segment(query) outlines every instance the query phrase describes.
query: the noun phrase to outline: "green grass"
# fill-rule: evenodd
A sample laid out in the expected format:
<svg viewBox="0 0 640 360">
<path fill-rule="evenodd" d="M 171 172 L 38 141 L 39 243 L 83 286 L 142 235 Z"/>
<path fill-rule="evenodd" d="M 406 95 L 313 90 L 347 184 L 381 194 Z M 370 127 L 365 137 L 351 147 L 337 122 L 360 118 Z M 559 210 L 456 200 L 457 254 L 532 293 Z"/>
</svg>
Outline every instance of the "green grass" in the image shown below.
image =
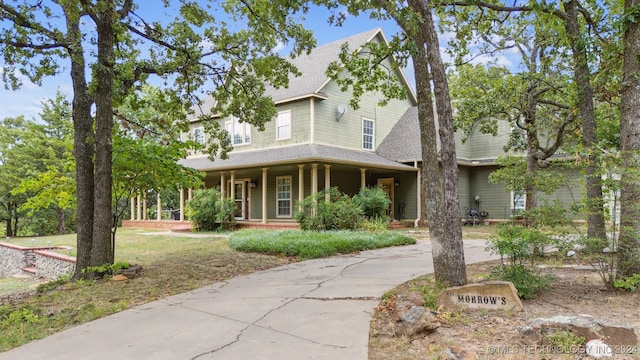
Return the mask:
<svg viewBox="0 0 640 360">
<path fill-rule="evenodd" d="M 35 286 L 35 282 L 29 279 L 22 279 L 10 277 L 8 278 L 0 278 L 0 296 L 13 293 L 25 291 Z"/>
<path fill-rule="evenodd" d="M 390 231 L 381 232 L 335 231 L 320 232 L 312 231 L 285 230 L 281 231 L 250 230 L 241 230 L 230 235 L 229 240 L 230 245 L 236 250 L 246 252 L 253 252 L 284 256 L 296 256 L 299 260 L 324 257 L 392 246 L 415 244 L 415 239 L 400 232 Z"/>
</svg>

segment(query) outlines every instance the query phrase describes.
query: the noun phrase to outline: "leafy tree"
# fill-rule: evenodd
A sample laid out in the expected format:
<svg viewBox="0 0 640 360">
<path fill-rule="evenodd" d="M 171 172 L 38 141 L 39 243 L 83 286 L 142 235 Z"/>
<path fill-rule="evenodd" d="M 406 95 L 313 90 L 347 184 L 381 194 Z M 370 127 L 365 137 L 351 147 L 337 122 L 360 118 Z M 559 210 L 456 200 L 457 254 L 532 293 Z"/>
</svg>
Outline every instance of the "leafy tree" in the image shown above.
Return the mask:
<svg viewBox="0 0 640 360">
<path fill-rule="evenodd" d="M 525 153 L 523 173 L 515 177 L 525 180 L 516 184 L 509 182 L 520 187 L 509 186 L 510 190 L 526 192 L 525 210 L 530 210 L 537 206 L 537 194 L 538 186 L 546 186 L 535 179 L 541 179 L 538 173 L 548 168 L 550 163 L 549 159 L 559 151 L 566 142 L 571 143 L 572 136 L 579 132 L 579 123 L 570 103 L 565 102 L 573 92 L 569 79 L 562 74 L 563 69 L 558 69 L 558 59 L 554 61 L 550 59 L 557 50 L 548 50 L 549 44 L 540 44 L 535 36 L 532 44 L 514 42 L 526 70 L 521 73 L 512 74 L 506 67 L 491 67 L 464 65 L 458 67 L 457 72 L 451 75 L 452 95 L 456 100 L 456 123 L 469 137 L 476 127 L 482 132 L 496 135 L 498 120 L 508 121 L 513 129 L 508 144 L 504 147 L 505 152 L 520 151 Z"/>
<path fill-rule="evenodd" d="M 23 139 L 28 127 L 28 122 L 22 117 L 16 118 L 6 118 L 1 122 L 0 131 L 0 219 L 6 223 L 5 232 L 6 236 L 17 236 L 19 219 L 21 214 L 19 208 L 26 199 L 24 195 L 13 195 L 11 191 L 17 183 L 19 183 L 23 174 L 31 172 L 30 167 L 31 162 L 24 162 L 26 153 L 24 150 L 25 144 Z"/>
<path fill-rule="evenodd" d="M 599 160 L 602 154 L 599 150 L 598 135 L 592 80 L 592 73 L 599 60 L 604 58 L 600 56 L 600 43 L 616 42 L 610 38 L 616 36 L 615 28 L 610 20 L 616 13 L 615 3 L 571 0 L 561 2 L 556 6 L 541 2 L 518 2 L 507 4 L 501 2 L 473 1 L 462 1 L 446 2 L 448 13 L 471 26 L 455 25 L 467 30 L 456 33 L 467 42 L 484 29 L 491 29 L 496 21 L 509 27 L 511 18 L 519 18 L 534 25 L 536 29 L 556 31 L 571 51 L 570 64 L 573 82 L 577 91 L 570 108 L 576 110 L 580 117 L 581 129 L 582 152 L 585 161 L 587 205 L 588 209 L 588 234 L 592 237 L 605 237 L 603 202 Z M 512 39 L 507 37 L 499 41 L 503 43 Z M 597 36 L 593 36 L 589 33 L 592 29 Z M 469 29 L 477 29 L 477 33 Z"/>
<path fill-rule="evenodd" d="M 266 84 L 284 86 L 295 69 L 272 51 L 278 43 L 293 44 L 292 56 L 298 54 L 314 44 L 310 32 L 292 22 L 292 15 L 305 9 L 297 8 L 282 11 L 279 2 L 260 0 L 248 2 L 226 1 L 222 7 L 234 21 L 244 19 L 249 29 L 230 32 L 223 21 L 218 19 L 198 3 L 182 0 L 176 3 L 175 19 L 146 20 L 140 16 L 138 3 L 133 0 L 66 0 L 60 1 L 47 0 L 34 3 L 28 1 L 0 2 L 0 54 L 4 57 L 3 78 L 12 89 L 20 86 L 20 72 L 37 84 L 45 77 L 69 68 L 73 88 L 74 154 L 76 162 L 78 221 L 78 253 L 75 277 L 83 277 L 82 269 L 113 262 L 111 231 L 113 111 L 125 97 L 155 74 L 171 86 L 171 103 L 179 110 L 202 104 L 196 91 L 208 81 L 213 81 L 215 88 L 211 95 L 218 101 L 212 109 L 199 112 L 204 119 L 214 114 L 233 115 L 259 127 L 274 116 L 276 111 L 272 100 L 263 95 Z M 210 127 L 212 141 L 208 148 L 212 156 L 219 150 L 223 156 L 228 149 L 222 129 Z M 174 119 L 176 125 L 184 124 L 186 113 Z M 170 7 L 173 3 L 164 0 L 163 6 Z M 242 64 L 231 70 L 232 63 Z"/>
<path fill-rule="evenodd" d="M 41 161 L 45 161 L 46 169 L 40 169 L 31 177 L 24 179 L 12 190 L 12 194 L 29 194 L 28 198 L 19 209 L 26 210 L 28 215 L 32 216 L 38 211 L 52 208 L 56 213 L 58 233 L 63 234 L 67 232 L 65 211 L 76 207 L 75 190 L 75 179 L 74 175 L 75 167 L 71 153 L 73 134 L 70 103 L 64 98 L 62 94 L 58 93 L 55 99 L 44 102 L 42 111 L 40 115 L 43 124 L 36 129 L 39 141 L 28 141 L 30 147 L 40 147 L 46 155 Z"/>
</svg>

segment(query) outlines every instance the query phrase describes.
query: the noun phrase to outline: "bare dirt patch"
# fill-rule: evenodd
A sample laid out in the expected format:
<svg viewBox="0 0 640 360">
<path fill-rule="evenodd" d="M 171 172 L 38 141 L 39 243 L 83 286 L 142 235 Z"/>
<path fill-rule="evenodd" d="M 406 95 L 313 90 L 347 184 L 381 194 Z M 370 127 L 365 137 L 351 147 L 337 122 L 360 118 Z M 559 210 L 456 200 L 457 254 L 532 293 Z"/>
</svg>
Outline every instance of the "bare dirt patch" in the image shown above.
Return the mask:
<svg viewBox="0 0 640 360">
<path fill-rule="evenodd" d="M 437 313 L 442 326 L 429 335 L 414 338 L 398 337 L 383 335 L 385 326 L 394 321 L 388 307 L 381 303 L 373 317 L 371 324 L 369 354 L 369 360 L 392 359 L 396 360 L 411 359 L 447 359 L 454 358 L 447 354 L 452 350 L 459 353 L 465 350 L 468 357 L 460 356 L 461 359 L 579 359 L 588 358 L 580 348 L 575 352 L 549 353 L 542 349 L 521 345 L 518 329 L 530 319 L 560 315 L 573 315 L 586 314 L 635 328 L 636 335 L 640 335 L 640 292 L 607 291 L 595 270 L 578 270 L 570 268 L 552 268 L 545 271 L 552 271 L 556 277 L 550 290 L 543 292 L 537 299 L 523 301 L 525 312 L 510 313 L 478 310 L 454 313 L 441 312 Z M 432 278 L 424 277 L 404 284 L 392 291 L 393 296 L 407 295 L 433 283 Z M 467 272 L 470 284 L 485 280 L 490 269 L 497 262 L 469 265 Z M 628 349 L 622 351 L 614 349 L 614 359 L 640 359 L 640 351 L 630 355 Z"/>
</svg>

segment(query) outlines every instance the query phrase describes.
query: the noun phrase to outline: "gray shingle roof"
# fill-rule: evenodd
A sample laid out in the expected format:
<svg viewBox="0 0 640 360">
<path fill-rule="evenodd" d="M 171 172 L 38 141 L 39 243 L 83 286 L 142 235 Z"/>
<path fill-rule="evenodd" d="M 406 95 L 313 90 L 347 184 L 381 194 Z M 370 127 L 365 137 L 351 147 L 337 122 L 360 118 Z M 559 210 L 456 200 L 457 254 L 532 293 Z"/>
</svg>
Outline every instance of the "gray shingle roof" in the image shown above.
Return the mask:
<svg viewBox="0 0 640 360">
<path fill-rule="evenodd" d="M 404 162 L 421 161 L 422 157 L 421 152 L 421 147 L 420 130 L 418 120 L 418 107 L 412 107 L 406 111 L 400 119 L 394 126 L 388 135 L 378 147 L 376 152 L 381 156 L 388 159 L 400 162 Z"/>
<path fill-rule="evenodd" d="M 293 164 L 315 161 L 327 162 L 399 170 L 416 170 L 410 167 L 385 158 L 373 152 L 349 149 L 317 144 L 299 144 L 301 145 L 285 146 L 258 150 L 230 153 L 228 159 L 223 160 L 217 157 L 214 161 L 209 160 L 206 156 L 183 159 L 179 163 L 183 165 L 203 171 L 213 170 L 217 171 L 243 168 L 279 165 L 286 163 Z"/>
<path fill-rule="evenodd" d="M 383 36 L 380 27 L 323 45 L 317 47 L 312 50 L 310 54 L 303 54 L 293 59 L 287 58 L 300 72 L 300 76 L 289 75 L 289 86 L 286 88 L 275 88 L 271 86 L 267 86 L 265 94 L 273 99 L 274 102 L 306 96 L 317 93 L 327 83 L 328 79 L 325 73 L 328 66 L 331 62 L 338 60 L 338 55 L 343 44 L 348 43 L 350 49 L 356 49 L 362 46 L 379 34 Z M 204 100 L 202 106 L 196 110 L 196 116 L 208 113 L 215 104 L 215 100 L 211 96 L 207 96 Z"/>
<path fill-rule="evenodd" d="M 377 28 L 339 40 L 314 48 L 309 55 L 302 55 L 294 59 L 289 59 L 294 66 L 300 71 L 302 75 L 297 77 L 290 75 L 288 88 L 284 88 L 276 89 L 272 87 L 267 87 L 266 94 L 272 97 L 275 102 L 298 97 L 315 93 L 321 90 L 327 81 L 326 70 L 330 63 L 338 60 L 338 56 L 342 45 L 347 42 L 350 49 L 356 49 L 373 39 L 376 35 L 381 34 L 381 29 Z"/>
</svg>

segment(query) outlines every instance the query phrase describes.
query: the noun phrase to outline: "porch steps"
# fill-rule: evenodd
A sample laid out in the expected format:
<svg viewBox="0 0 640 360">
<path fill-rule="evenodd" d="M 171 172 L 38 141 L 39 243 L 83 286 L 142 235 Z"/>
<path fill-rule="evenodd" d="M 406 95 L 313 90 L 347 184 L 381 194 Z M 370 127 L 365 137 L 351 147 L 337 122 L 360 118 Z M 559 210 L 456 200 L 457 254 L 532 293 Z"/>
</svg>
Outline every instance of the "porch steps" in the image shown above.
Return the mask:
<svg viewBox="0 0 640 360">
<path fill-rule="evenodd" d="M 20 275 L 32 276 L 35 276 L 37 272 L 36 264 L 34 262 L 30 262 L 27 267 L 23 267 L 21 270 L 24 272 Z"/>
<path fill-rule="evenodd" d="M 179 225 L 171 227 L 171 232 L 191 232 L 192 228 L 192 225 L 190 224 L 182 224 L 184 225 Z"/>
</svg>

